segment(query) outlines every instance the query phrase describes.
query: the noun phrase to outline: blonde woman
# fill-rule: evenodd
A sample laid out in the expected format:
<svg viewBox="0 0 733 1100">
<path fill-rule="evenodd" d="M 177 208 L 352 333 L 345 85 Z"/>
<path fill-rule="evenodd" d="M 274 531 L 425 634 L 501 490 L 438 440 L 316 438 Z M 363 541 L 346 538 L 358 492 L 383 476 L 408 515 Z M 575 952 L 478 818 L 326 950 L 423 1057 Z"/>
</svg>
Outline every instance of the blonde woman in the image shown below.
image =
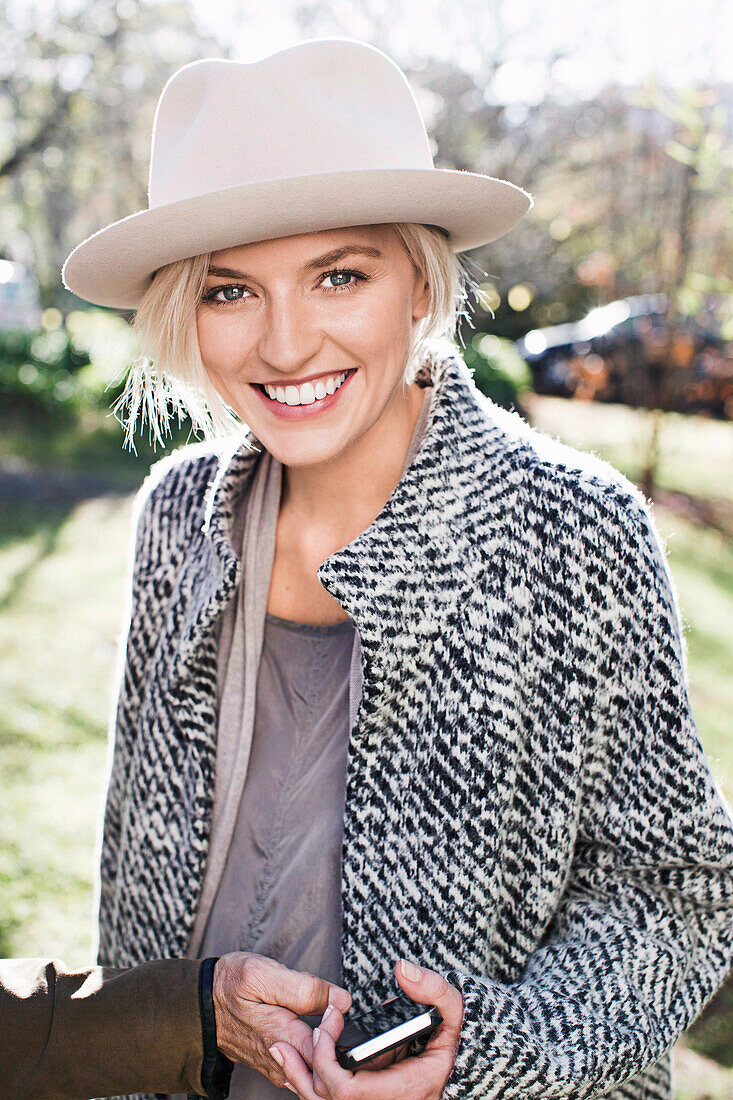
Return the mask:
<svg viewBox="0 0 733 1100">
<path fill-rule="evenodd" d="M 424 126 L 405 76 L 380 50 L 349 39 L 315 39 L 247 65 L 210 59 L 184 67 L 166 84 L 155 119 L 148 208 L 96 233 L 73 252 L 63 269 L 67 287 L 96 303 L 134 309 L 143 352 L 126 390 L 131 424 L 142 410 L 158 425 L 173 399 L 209 437 L 157 464 L 138 497 L 127 631 L 115 717 L 101 865 L 100 962 L 121 967 L 167 953 L 215 959 L 233 950 L 242 981 L 222 959 L 212 970 L 218 1064 L 208 1094 L 263 1100 L 287 1088 L 304 1100 L 473 1100 L 482 1097 L 671 1097 L 669 1051 L 730 968 L 733 940 L 733 824 L 708 770 L 690 708 L 679 608 L 659 538 L 643 495 L 609 465 L 538 433 L 479 394 L 452 338 L 470 284 L 460 254 L 508 232 L 531 207 L 531 196 L 506 180 L 434 167 Z M 436 1005 L 444 1021 L 431 1038 L 352 1073 L 334 1057 L 345 1015 L 377 1005 L 401 989 L 419 1005 Z M 314 1032 L 298 1011 L 298 996 L 318 979 L 331 983 L 331 1009 Z"/>
</svg>

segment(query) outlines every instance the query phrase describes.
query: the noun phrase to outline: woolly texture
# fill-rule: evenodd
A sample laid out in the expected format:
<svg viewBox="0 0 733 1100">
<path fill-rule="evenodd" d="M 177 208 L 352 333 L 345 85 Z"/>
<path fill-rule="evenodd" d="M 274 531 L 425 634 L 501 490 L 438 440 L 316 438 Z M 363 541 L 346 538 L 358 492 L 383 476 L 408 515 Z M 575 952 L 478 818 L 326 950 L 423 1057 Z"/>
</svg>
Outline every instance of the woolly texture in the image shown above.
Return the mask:
<svg viewBox="0 0 733 1100">
<path fill-rule="evenodd" d="M 442 1096 L 447 1100 L 612 1096 L 618 1100 L 667 1100 L 671 1095 L 669 1049 L 721 983 L 733 961 L 733 823 L 710 775 L 691 711 L 679 607 L 659 537 L 643 495 L 613 467 L 537 432 L 481 395 L 457 353 L 428 363 L 435 385 L 420 451 L 372 525 L 318 567 L 319 579 L 357 624 L 362 644 L 363 695 L 349 743 L 342 859 L 343 975 L 357 1011 L 394 994 L 393 966 L 402 954 L 443 973 L 464 995 L 465 1014 L 455 1066 Z M 116 713 L 101 859 L 100 962 L 115 967 L 189 952 L 212 822 L 216 724 L 216 621 L 239 584 L 240 566 L 228 533 L 236 501 L 248 491 L 257 459 L 252 432 L 217 454 L 207 445 L 183 450 L 155 467 L 139 496 L 129 624 Z"/>
</svg>

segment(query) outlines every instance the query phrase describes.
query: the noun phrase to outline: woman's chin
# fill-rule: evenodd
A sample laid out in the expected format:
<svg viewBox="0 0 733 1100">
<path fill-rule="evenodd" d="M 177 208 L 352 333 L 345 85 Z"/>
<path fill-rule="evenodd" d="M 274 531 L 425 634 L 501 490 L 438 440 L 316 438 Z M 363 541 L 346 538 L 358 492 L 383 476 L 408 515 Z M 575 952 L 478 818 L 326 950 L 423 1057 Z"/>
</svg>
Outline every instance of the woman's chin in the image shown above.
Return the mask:
<svg viewBox="0 0 733 1100">
<path fill-rule="evenodd" d="M 327 442 L 322 445 L 314 445 L 313 441 L 284 441 L 277 438 L 275 434 L 271 433 L 260 435 L 254 432 L 266 450 L 284 466 L 295 469 L 316 466 L 334 459 L 344 450 L 344 444 L 336 441 Z"/>
</svg>

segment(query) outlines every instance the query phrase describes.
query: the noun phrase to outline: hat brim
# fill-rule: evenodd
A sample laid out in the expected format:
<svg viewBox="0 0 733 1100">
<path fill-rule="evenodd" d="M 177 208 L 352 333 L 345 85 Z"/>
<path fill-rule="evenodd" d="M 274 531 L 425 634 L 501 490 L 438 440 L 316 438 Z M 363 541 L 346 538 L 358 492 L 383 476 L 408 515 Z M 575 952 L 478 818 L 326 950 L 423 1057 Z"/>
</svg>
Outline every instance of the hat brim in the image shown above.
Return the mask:
<svg viewBox="0 0 733 1100">
<path fill-rule="evenodd" d="M 438 225 L 449 231 L 452 250 L 459 253 L 490 243 L 510 231 L 533 206 L 532 196 L 517 185 L 492 177 L 455 169 L 374 169 L 282 178 L 222 189 L 130 215 L 102 229 L 80 243 L 67 257 L 61 273 L 65 288 L 93 304 L 123 309 L 136 309 L 157 268 L 181 259 L 256 241 L 349 226 L 395 222 L 413 222 Z"/>
</svg>

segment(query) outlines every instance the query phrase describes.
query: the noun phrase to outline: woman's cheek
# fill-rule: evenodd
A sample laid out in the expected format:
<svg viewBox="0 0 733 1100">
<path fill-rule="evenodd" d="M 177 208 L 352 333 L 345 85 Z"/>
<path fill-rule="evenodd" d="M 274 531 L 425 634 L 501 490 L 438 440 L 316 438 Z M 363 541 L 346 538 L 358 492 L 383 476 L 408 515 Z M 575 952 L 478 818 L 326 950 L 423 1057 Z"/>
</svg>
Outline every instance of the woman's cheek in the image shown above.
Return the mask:
<svg viewBox="0 0 733 1100">
<path fill-rule="evenodd" d="M 200 354 L 207 372 L 212 373 L 225 379 L 237 373 L 246 358 L 246 353 L 241 340 L 237 338 L 235 334 L 212 331 L 210 327 L 205 324 L 199 323 L 198 330 Z"/>
</svg>

